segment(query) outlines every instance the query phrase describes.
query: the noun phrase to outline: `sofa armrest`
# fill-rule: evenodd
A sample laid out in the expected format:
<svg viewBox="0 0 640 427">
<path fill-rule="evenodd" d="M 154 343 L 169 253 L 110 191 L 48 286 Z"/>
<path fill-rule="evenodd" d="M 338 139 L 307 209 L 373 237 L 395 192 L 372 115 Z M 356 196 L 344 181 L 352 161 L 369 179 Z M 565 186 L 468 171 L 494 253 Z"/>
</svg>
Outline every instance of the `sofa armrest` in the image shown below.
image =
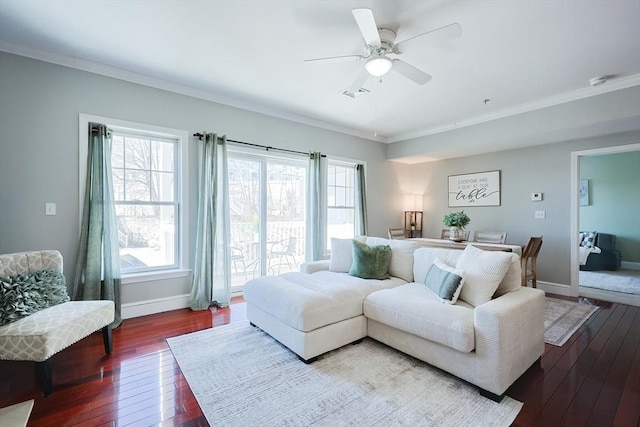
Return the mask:
<svg viewBox="0 0 640 427">
<path fill-rule="evenodd" d="M 320 260 L 308 262 L 301 264 L 300 269 L 301 272 L 310 274 L 319 271 L 328 271 L 330 264 L 330 260 Z"/>
<path fill-rule="evenodd" d="M 474 322 L 476 345 L 476 377 L 477 385 L 499 396 L 536 361 L 544 352 L 544 327 L 545 293 L 541 290 L 523 287 L 516 291 L 510 292 L 475 308 L 474 313 Z"/>
</svg>

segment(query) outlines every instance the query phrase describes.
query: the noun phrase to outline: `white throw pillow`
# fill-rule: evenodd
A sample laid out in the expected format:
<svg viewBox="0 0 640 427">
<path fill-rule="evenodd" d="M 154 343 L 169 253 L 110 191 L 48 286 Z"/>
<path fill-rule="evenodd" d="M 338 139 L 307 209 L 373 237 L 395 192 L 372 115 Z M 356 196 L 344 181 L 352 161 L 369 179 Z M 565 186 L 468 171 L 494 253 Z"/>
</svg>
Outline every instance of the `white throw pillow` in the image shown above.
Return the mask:
<svg viewBox="0 0 640 427">
<path fill-rule="evenodd" d="M 414 280 L 413 270 L 414 256 L 414 252 L 420 247 L 417 243 L 406 240 L 395 240 L 376 237 L 367 237 L 366 240 L 367 245 L 371 246 L 388 245 L 391 247 L 391 259 L 389 267 L 389 275 L 400 278 L 408 282 L 413 282 Z M 420 280 L 423 278 L 421 277 L 416 280 Z"/>
<path fill-rule="evenodd" d="M 352 246 L 353 246 L 352 241 L 355 239 L 347 239 L 331 238 L 331 253 L 329 271 L 336 272 L 348 273 L 353 263 Z M 356 237 L 355 240 L 362 242 L 366 239 L 363 237 Z"/>
<path fill-rule="evenodd" d="M 515 253 L 511 253 L 511 259 L 510 266 L 495 292 L 493 297 L 496 298 L 510 292 L 520 289 L 521 285 L 521 260 L 519 256 Z"/>
<path fill-rule="evenodd" d="M 463 251 L 455 249 L 448 249 L 432 247 L 419 247 L 414 253 L 413 273 L 414 277 L 414 281 L 420 282 L 425 276 L 428 270 L 436 258 L 439 258 L 441 261 L 450 266 L 455 266 L 459 258 Z"/>
<path fill-rule="evenodd" d="M 462 289 L 459 298 L 475 307 L 490 301 L 509 268 L 512 260 L 511 253 L 496 251 L 487 251 L 479 249 L 472 245 L 467 245 L 457 262 L 456 269 L 464 270 L 465 274 L 465 284 Z"/>
<path fill-rule="evenodd" d="M 331 238 L 331 253 L 329 270 L 333 272 L 340 272 L 347 273 L 351 267 L 353 261 L 352 254 L 352 243 L 353 239 L 345 239 Z"/>
<path fill-rule="evenodd" d="M 437 296 L 440 301 L 446 304 L 453 304 L 457 301 L 464 283 L 464 271 L 453 268 L 446 264 L 438 258 L 436 258 L 427 272 L 424 278 L 423 282 L 426 288 Z"/>
</svg>

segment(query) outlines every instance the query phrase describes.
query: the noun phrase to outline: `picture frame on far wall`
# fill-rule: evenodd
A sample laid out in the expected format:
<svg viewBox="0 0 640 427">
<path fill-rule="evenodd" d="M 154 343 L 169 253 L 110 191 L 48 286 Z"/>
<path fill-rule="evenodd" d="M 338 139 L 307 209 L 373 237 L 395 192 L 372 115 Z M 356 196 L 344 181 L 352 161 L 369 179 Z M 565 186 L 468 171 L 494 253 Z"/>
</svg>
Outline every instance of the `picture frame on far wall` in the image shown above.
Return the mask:
<svg viewBox="0 0 640 427">
<path fill-rule="evenodd" d="M 467 174 L 457 175 L 452 175 L 448 177 L 448 207 L 454 207 L 483 206 L 500 206 L 501 202 L 500 170 Z"/>
<path fill-rule="evenodd" d="M 582 179 L 580 180 L 579 191 L 579 198 L 580 204 L 581 206 L 585 206 L 590 205 L 589 190 L 589 180 L 587 179 Z"/>
</svg>

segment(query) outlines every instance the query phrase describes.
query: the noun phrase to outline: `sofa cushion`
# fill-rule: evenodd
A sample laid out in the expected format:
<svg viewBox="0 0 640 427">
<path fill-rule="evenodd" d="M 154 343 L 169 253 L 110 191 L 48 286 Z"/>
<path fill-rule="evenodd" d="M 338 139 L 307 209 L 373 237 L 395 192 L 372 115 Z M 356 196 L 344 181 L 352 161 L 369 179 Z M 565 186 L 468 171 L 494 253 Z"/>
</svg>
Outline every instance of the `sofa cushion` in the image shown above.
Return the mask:
<svg viewBox="0 0 640 427">
<path fill-rule="evenodd" d="M 479 249 L 472 245 L 468 245 L 462 253 L 456 265 L 456 269 L 461 269 L 465 271 L 465 283 L 460 294 L 460 298 L 473 306 L 477 306 L 489 302 L 508 270 L 512 261 L 513 254 L 499 251 L 487 251 Z"/>
<path fill-rule="evenodd" d="M 507 271 L 495 292 L 492 298 L 496 298 L 510 292 L 520 289 L 521 285 L 521 260 L 519 256 L 515 253 L 510 253 L 511 260 L 510 265 Z"/>
<path fill-rule="evenodd" d="M 390 246 L 386 245 L 371 246 L 365 243 L 354 240 L 352 241 L 353 249 L 353 262 L 349 271 L 349 275 L 359 277 L 365 279 L 374 279 L 383 280 L 390 278 L 388 270 L 391 257 L 391 250 Z"/>
<path fill-rule="evenodd" d="M 417 243 L 406 240 L 393 240 L 376 237 L 367 237 L 366 242 L 369 245 L 389 245 L 391 249 L 391 260 L 389 266 L 389 274 L 392 276 L 398 277 L 408 282 L 414 281 L 413 269 L 414 263 L 414 252 L 420 247 Z M 420 278 L 424 277 L 423 274 Z"/>
<path fill-rule="evenodd" d="M 278 276 L 266 276 L 250 280 L 244 286 L 244 298 L 247 303 L 253 305 L 287 325 L 298 330 L 305 332 L 363 314 L 362 307 L 364 298 L 371 293 L 382 289 L 391 288 L 407 283 L 401 279 L 392 277 L 386 280 L 363 279 L 346 274 L 327 271 L 320 271 L 313 274 L 308 274 L 295 272 L 282 274 Z"/>
<path fill-rule="evenodd" d="M 472 352 L 475 347 L 474 310 L 469 305 L 459 301 L 455 304 L 442 304 L 434 294 L 426 289 L 422 283 L 411 283 L 392 289 L 383 290 L 370 294 L 364 301 L 364 314 L 368 318 L 462 352 Z"/>
<path fill-rule="evenodd" d="M 445 264 L 438 258 L 436 258 L 427 273 L 423 281 L 425 287 L 436 295 L 441 302 L 449 304 L 453 304 L 457 301 L 459 294 L 464 283 L 464 272 L 453 268 Z"/>
</svg>

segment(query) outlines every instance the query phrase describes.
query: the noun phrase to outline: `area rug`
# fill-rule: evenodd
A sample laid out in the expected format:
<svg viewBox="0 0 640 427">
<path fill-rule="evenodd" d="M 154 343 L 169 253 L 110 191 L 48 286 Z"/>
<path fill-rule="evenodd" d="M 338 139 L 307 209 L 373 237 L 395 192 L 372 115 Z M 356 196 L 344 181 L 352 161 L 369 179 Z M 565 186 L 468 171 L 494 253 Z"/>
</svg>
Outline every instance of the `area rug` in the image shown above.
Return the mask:
<svg viewBox="0 0 640 427">
<path fill-rule="evenodd" d="M 640 295 L 640 271 L 636 270 L 620 270 L 616 271 L 579 271 L 579 285 L 581 286 L 622 293 Z"/>
<path fill-rule="evenodd" d="M 337 426 L 358 425 L 453 426 L 509 426 L 513 421 L 524 404 L 506 396 L 499 404 L 481 396 L 477 388 L 447 373 L 368 338 L 359 344 L 346 346 L 326 354 L 314 363 L 308 365 L 300 361 L 296 355 L 259 329 L 250 326 L 248 322 L 241 322 L 167 339 L 169 346 L 210 425 L 239 426 L 259 425 L 264 426 Z"/>
<path fill-rule="evenodd" d="M 571 336 L 598 308 L 598 307 L 560 299 L 547 297 L 545 305 L 545 342 L 557 346 L 562 346 Z"/>
<path fill-rule="evenodd" d="M 35 400 L 30 400 L 9 406 L 0 409 L 0 426 L 13 427 L 26 427 Z"/>
</svg>

